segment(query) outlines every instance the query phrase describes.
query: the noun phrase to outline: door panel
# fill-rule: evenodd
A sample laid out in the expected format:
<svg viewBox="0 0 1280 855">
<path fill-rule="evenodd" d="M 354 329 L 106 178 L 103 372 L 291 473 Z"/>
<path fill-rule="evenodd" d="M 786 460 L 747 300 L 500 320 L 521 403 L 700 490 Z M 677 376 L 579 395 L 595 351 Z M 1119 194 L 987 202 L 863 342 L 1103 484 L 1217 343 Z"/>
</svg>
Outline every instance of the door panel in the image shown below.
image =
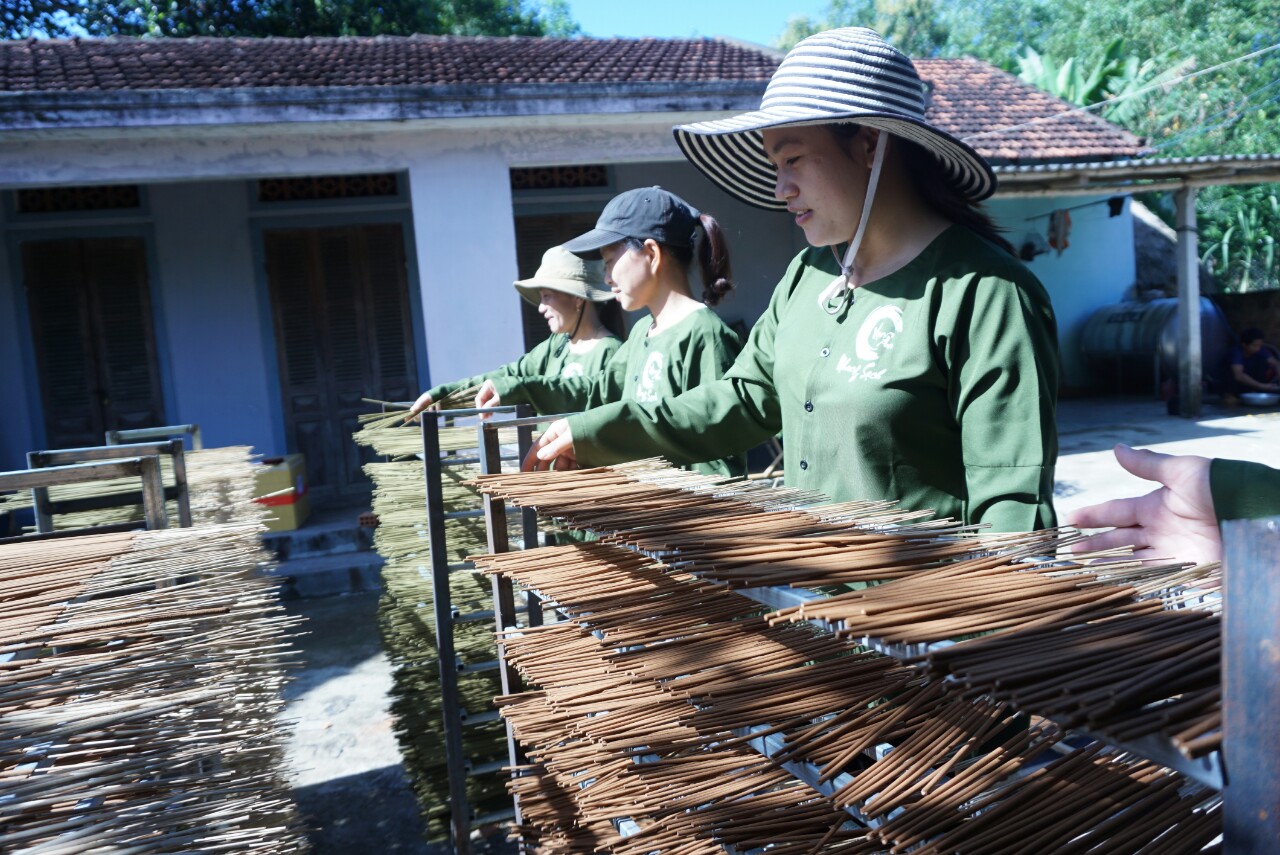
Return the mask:
<svg viewBox="0 0 1280 855">
<path fill-rule="evenodd" d="M 270 231 L 264 234 L 268 279 L 271 292 L 286 423 L 291 449 L 305 453 L 314 501 L 342 503 L 366 500 L 370 487 L 360 467 L 373 456 L 350 440 L 359 415 L 372 407 L 362 399 L 407 400 L 416 396 L 416 374 L 401 225 L 395 224 Z"/>
<path fill-rule="evenodd" d="M 156 426 L 165 423 L 147 278 L 145 246 L 141 238 L 32 240 L 22 244 L 22 263 L 45 419 L 46 443 L 51 448 L 101 445 L 106 430 Z"/>
</svg>

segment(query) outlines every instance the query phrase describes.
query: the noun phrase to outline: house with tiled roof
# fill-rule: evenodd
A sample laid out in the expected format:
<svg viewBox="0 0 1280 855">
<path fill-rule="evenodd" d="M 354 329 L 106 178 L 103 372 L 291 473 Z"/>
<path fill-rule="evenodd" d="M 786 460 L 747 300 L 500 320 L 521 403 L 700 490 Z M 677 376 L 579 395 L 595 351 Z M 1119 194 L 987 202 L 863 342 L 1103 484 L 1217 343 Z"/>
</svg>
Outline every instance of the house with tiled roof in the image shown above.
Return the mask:
<svg viewBox="0 0 1280 855">
<path fill-rule="evenodd" d="M 671 126 L 755 108 L 781 56 L 762 47 L 715 39 L 414 38 L 44 40 L 0 43 L 0 308 L 0 364 L 11 367 L 1 388 L 0 469 L 18 468 L 30 449 L 99 443 L 104 429 L 197 422 L 211 445 L 251 444 L 266 453 L 306 452 L 316 499 L 338 502 L 365 495 L 356 448 L 347 438 L 366 399 L 406 400 L 427 386 L 512 360 L 546 332 L 509 284 L 534 270 L 543 250 L 591 225 L 604 202 L 622 189 L 660 183 L 720 218 L 731 239 L 740 288 L 719 312 L 748 328 L 765 307 L 777 277 L 804 242 L 789 218 L 748 208 L 718 191 L 681 158 Z M 1143 154 L 1142 141 L 976 60 L 920 60 L 932 119 L 1007 169 L 1125 160 Z M 988 208 L 1018 246 L 1046 232 L 1051 211 L 1073 206 L 1070 248 L 1030 260 L 1053 296 L 1066 342 L 1102 292 L 1112 300 L 1134 280 L 1129 215 L 1101 192 L 1092 197 L 996 196 Z"/>
</svg>

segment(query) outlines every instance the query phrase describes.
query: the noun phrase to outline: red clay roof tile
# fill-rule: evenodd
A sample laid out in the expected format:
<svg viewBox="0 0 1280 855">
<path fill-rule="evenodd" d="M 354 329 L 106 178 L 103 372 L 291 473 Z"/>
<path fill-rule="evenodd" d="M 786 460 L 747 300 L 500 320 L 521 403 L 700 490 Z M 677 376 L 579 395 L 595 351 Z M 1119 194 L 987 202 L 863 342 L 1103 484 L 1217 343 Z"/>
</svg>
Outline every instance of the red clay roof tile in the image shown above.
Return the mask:
<svg viewBox="0 0 1280 855">
<path fill-rule="evenodd" d="M 287 87 L 372 87 L 535 84 L 760 83 L 761 89 L 777 66 L 776 56 L 767 50 L 716 39 L 578 39 L 416 36 L 283 39 L 136 39 L 132 38 L 0 41 L 0 93 Z M 1137 156 L 1143 149 L 1140 139 L 1092 115 L 1084 113 L 984 62 L 967 59 L 916 59 L 920 76 L 933 86 L 928 117 L 940 127 L 965 140 L 994 161 L 1005 163 L 1100 160 Z"/>
</svg>

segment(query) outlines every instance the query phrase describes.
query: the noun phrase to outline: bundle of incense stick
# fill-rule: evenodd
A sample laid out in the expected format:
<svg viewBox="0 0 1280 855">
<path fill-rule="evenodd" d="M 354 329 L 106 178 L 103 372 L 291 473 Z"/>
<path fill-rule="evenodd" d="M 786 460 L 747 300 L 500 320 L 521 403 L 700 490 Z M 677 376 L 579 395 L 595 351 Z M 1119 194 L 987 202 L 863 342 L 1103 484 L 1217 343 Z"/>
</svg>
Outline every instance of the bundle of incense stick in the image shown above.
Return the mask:
<svg viewBox="0 0 1280 855">
<path fill-rule="evenodd" d="M 742 636 L 766 627 L 752 607 L 727 605 L 705 579 L 725 579 L 732 583 L 866 581 L 882 584 L 774 616 L 775 630 L 799 620 L 848 620 L 851 634 L 925 642 L 996 630 L 968 645 L 993 643 L 1047 626 L 1089 626 L 1128 617 L 1163 616 L 1164 605 L 1214 605 L 1204 597 L 1218 586 L 1215 569 L 1125 563 L 1093 566 L 1089 557 L 1051 563 L 1043 558 L 1071 539 L 1052 532 L 984 538 L 963 527 L 888 518 L 876 507 L 870 524 L 858 519 L 867 506 L 818 507 L 808 495 L 736 487 L 647 462 L 578 472 L 488 476 L 476 480 L 488 492 L 602 533 L 607 540 L 666 560 L 665 566 L 609 544 L 478 559 L 490 572 L 502 572 L 552 598 L 578 627 L 530 631 L 504 639 L 523 673 L 541 688 L 536 704 L 505 698 L 503 713 L 522 720 L 517 730 L 541 741 L 532 756 L 585 817 L 619 816 L 631 793 L 616 784 L 597 790 L 602 768 L 629 773 L 637 755 L 657 745 L 672 754 L 740 744 L 746 736 L 723 737 L 747 724 L 786 737 L 779 759 L 816 761 L 828 783 L 852 774 L 835 792 L 833 803 L 881 817 L 891 812 L 916 843 L 971 821 L 967 805 L 1015 773 L 1058 737 L 1055 725 L 1013 728 L 1013 707 L 983 700 L 984 688 L 949 693 L 924 673 L 895 665 L 878 668 L 848 652 L 850 670 L 865 666 L 875 681 L 849 692 L 844 708 L 833 707 L 821 677 L 753 669 L 758 656 Z M 1109 732 L 1134 729 L 1183 707 L 1181 735 L 1206 745 L 1214 739 L 1213 689 L 1167 694 L 1154 704 L 1141 701 L 1154 681 L 1138 681 L 1132 671 L 1120 697 L 1087 697 L 1088 709 L 1118 712 Z M 1189 823 L 1212 829 L 1218 818 L 1199 796 L 1176 803 L 1145 829 L 1142 845 L 1163 840 Z M 1102 807 L 1093 834 L 1100 851 L 1135 851 L 1109 846 L 1117 814 Z M 1160 677 L 1196 678 L 1196 663 L 1180 669 L 1167 661 Z M 893 763 L 869 762 L 866 751 L 891 742 Z M 656 684 L 664 697 L 635 691 L 642 679 Z M 1195 634 L 1184 634 L 1179 650 L 1200 650 Z M 854 575 L 836 556 L 841 546 L 850 549 Z M 804 694 L 821 694 L 824 702 L 804 711 Z M 828 660 L 816 654 L 807 666 L 820 675 Z M 1036 775 L 1058 788 L 1062 784 L 1055 770 Z M 1213 616 L 1188 612 L 1187 625 Z M 676 699 L 694 707 L 682 717 Z M 1106 788 L 1089 793 L 1106 804 Z M 738 670 L 720 671 L 737 655 Z M 1160 780 L 1185 781 L 1162 770 Z M 526 646 L 551 641 L 533 653 Z"/>
<path fill-rule="evenodd" d="M 549 851 L 710 851 L 726 842 L 743 848 L 774 847 L 817 852 L 843 844 L 853 851 L 875 851 L 942 833 L 971 820 L 970 801 L 1002 786 L 1058 739 L 1055 727 L 1018 728 L 1008 706 L 962 700 L 887 657 L 858 651 L 807 626 L 772 627 L 751 616 L 719 609 L 706 585 L 614 546 L 591 544 L 477 558 L 489 572 L 506 572 L 555 596 L 571 621 L 509 633 L 504 639 L 509 659 L 539 690 L 501 699 L 502 709 L 535 764 L 511 785 L 522 800 L 526 839 Z M 795 784 L 774 762 L 794 758 L 817 761 L 824 769 L 818 781 L 840 783 L 828 799 Z M 834 808 L 856 806 L 868 817 L 895 815 L 896 831 L 881 831 L 874 841 L 862 830 L 844 829 Z M 786 749 L 772 761 L 744 749 L 743 742 L 763 727 L 786 736 Z M 1115 819 L 1106 788 L 1090 792 L 1088 803 L 1101 825 Z M 624 840 L 608 838 L 609 819 L 628 816 L 642 831 Z M 1199 801 L 1187 801 L 1167 826 L 1152 825 L 1151 840 L 1186 821 Z M 653 628 L 642 641 L 636 625 L 650 623 L 642 606 L 648 602 Z M 1055 771 L 1040 776 L 1056 786 L 1075 787 Z M 894 750 L 875 758 L 866 752 L 887 742 Z M 775 815 L 763 808 L 772 798 L 787 806 Z M 768 638 L 777 629 L 791 630 L 794 638 Z M 720 588 L 718 599 L 741 599 Z M 690 590 L 688 603 L 680 602 L 679 589 Z M 813 807 L 818 821 L 802 818 Z"/>
<path fill-rule="evenodd" d="M 1221 835 L 1220 797 L 1215 793 L 1187 787 L 1183 778 L 1150 762 L 1103 752 L 1098 744 L 1077 751 L 994 792 L 973 800 L 964 808 L 965 819 L 940 835 L 936 826 L 925 832 L 908 812 L 872 832 L 879 839 L 897 838 L 891 852 L 901 852 L 927 835 L 934 838 L 910 851 L 919 853 L 994 852 L 1027 855 L 1046 852 L 1065 853 L 1169 853 L 1173 855 L 1199 853 Z"/>
<path fill-rule="evenodd" d="M 471 481 L 485 492 L 524 507 L 531 507 L 569 527 L 590 530 L 606 541 L 622 543 L 659 555 L 703 544 L 758 537 L 769 539 L 806 537 L 893 526 L 896 536 L 907 530 L 921 534 L 957 534 L 964 529 L 947 521 L 927 522 L 930 512 L 899 512 L 884 502 L 822 503 L 822 496 L 804 491 L 775 489 L 758 483 L 726 482 L 712 477 L 674 470 L 656 459 L 609 467 L 568 472 L 482 475 Z"/>
<path fill-rule="evenodd" d="M 420 424 L 406 420 L 407 410 L 394 410 L 385 413 L 369 414 L 358 417 L 362 427 L 352 435 L 357 444 L 372 448 L 377 454 L 393 458 L 400 458 L 420 456 L 423 450 Z M 475 454 L 461 455 L 460 452 L 474 452 L 478 445 L 476 424 L 472 421 L 464 426 L 442 426 L 439 432 L 440 452 L 470 457 Z M 504 445 L 513 445 L 518 441 L 516 428 L 499 429 L 499 442 Z"/>
<path fill-rule="evenodd" d="M 1187 757 L 1202 756 L 1220 745 L 1221 708 L 1219 694 L 1220 625 L 1216 614 L 1196 608 L 1165 610 L 1171 578 L 1203 589 L 1204 580 L 1213 578 L 1218 568 L 1149 567 L 1133 572 L 1100 569 L 1111 577 L 1105 584 L 1087 568 L 1056 561 L 1045 565 L 1000 563 L 1003 555 L 968 560 L 775 613 L 773 621 L 819 619 L 840 625 L 837 634 L 895 642 L 927 643 L 995 630 L 1000 632 L 929 653 L 929 663 L 936 673 L 955 677 L 948 685 L 967 689 L 969 694 L 1010 700 L 1020 709 L 1048 717 L 1064 726 L 1085 728 L 1122 741 L 1164 732 Z"/>
<path fill-rule="evenodd" d="M 970 696 L 988 691 L 997 680 L 1029 682 L 1034 688 L 1020 695 L 994 694 L 1068 725 L 1097 729 L 1121 741 L 1163 732 L 1189 757 L 1215 750 L 1221 738 L 1216 666 L 1216 622 L 1192 616 L 1177 618 L 1164 614 L 1167 606 L 1191 606 L 1200 613 L 1217 609 L 1220 566 L 1060 559 L 1052 554 L 1072 537 L 1053 532 L 992 536 L 945 535 L 910 527 L 876 526 L 875 531 L 801 536 L 754 533 L 741 541 L 730 534 L 756 531 L 734 488 L 665 471 L 648 460 L 640 465 L 583 472 L 509 476 L 479 479 L 513 501 L 548 504 L 565 515 L 588 514 L 608 528 L 611 541 L 636 546 L 700 577 L 739 585 L 883 582 L 781 611 L 770 618 L 773 622 L 819 620 L 838 627 L 837 634 L 889 643 L 926 644 L 996 631 L 995 651 L 984 659 L 982 677 L 972 679 Z M 1054 694 L 1063 659 L 1050 649 L 1043 656 L 1033 647 L 1021 647 L 1017 673 L 1003 673 L 1005 636 L 1050 625 L 1060 630 L 1123 617 L 1138 619 L 1144 614 L 1164 627 L 1155 637 L 1178 642 L 1116 647 L 1132 667 L 1098 670 L 1096 658 L 1088 659 L 1090 672 L 1077 693 Z M 579 511 L 584 496 L 595 499 L 605 490 L 615 497 L 606 508 Z M 758 510 L 756 517 L 775 524 L 781 514 L 774 507 Z M 813 507 L 781 513 L 812 520 Z M 1027 644 L 1060 644 L 1036 635 Z M 745 493 L 753 503 L 759 489 L 749 486 Z M 1155 668 L 1155 675 L 1145 681 L 1140 670 Z M 621 521 L 607 515 L 620 505 Z M 640 518 L 640 530 L 624 527 Z M 698 527 L 706 519 L 710 534 Z"/>
<path fill-rule="evenodd" d="M 848 818 L 818 794 L 751 750 L 730 747 L 650 758 L 649 762 L 603 761 L 597 748 L 548 722 L 539 694 L 531 692 L 514 699 L 504 712 L 523 742 L 556 744 L 557 766 L 533 765 L 512 780 L 512 791 L 520 795 L 525 824 L 520 830 L 526 842 L 548 852 L 722 852 L 726 843 L 743 849 L 784 847 L 784 851 L 817 851 L 822 845 L 833 851 L 870 851 L 850 846 L 865 839 L 862 829 L 847 828 Z M 629 818 L 640 830 L 626 837 L 613 830 L 611 819 L 622 816 Z"/>
<path fill-rule="evenodd" d="M 361 418 L 365 425 L 355 435 L 356 442 L 397 459 L 390 462 L 365 464 L 364 470 L 374 483 L 373 508 L 379 519 L 373 546 L 385 560 L 378 620 L 385 648 L 393 666 L 392 708 L 396 734 L 431 839 L 447 839 L 449 810 L 437 636 L 433 606 L 432 572 L 427 529 L 425 471 L 421 427 L 404 422 L 404 410 Z M 462 563 L 465 556 L 485 548 L 485 528 L 482 518 L 446 519 L 445 535 L 448 551 L 450 600 L 454 611 L 465 615 L 491 609 L 490 582 Z M 442 460 L 471 462 L 441 468 L 443 498 L 446 511 L 476 511 L 482 506 L 478 492 L 462 483 L 479 472 L 476 428 L 458 427 L 441 430 Z M 455 624 L 451 629 L 458 660 L 474 666 L 496 659 L 491 620 Z M 468 726 L 463 733 L 465 754 L 475 766 L 491 764 L 506 757 L 505 735 L 500 721 Z M 470 716 L 491 712 L 501 684 L 496 671 L 460 673 L 457 681 L 462 705 Z M 468 797 L 477 816 L 509 806 L 499 777 L 475 777 L 468 779 Z"/>
<path fill-rule="evenodd" d="M 282 761 L 282 669 L 291 653 L 285 634 L 292 621 L 282 615 L 272 587 L 255 572 L 262 557 L 257 524 L 98 535 L 0 546 L 0 678 L 0 850 L 61 853 L 223 851 L 273 853 L 306 851 L 288 793 Z"/>
<path fill-rule="evenodd" d="M 265 508 L 253 502 L 253 476 L 256 456 L 248 446 L 230 446 L 186 453 L 184 457 L 191 514 L 193 525 L 212 525 L 239 522 L 260 522 L 267 513 Z M 124 505 L 117 507 L 53 515 L 54 530 L 65 530 L 143 520 L 144 516 L 142 505 Z M 137 477 L 82 484 L 60 485 L 49 489 L 51 501 L 64 501 L 102 496 L 137 494 L 140 488 Z M 32 507 L 32 495 L 28 489 L 17 493 L 0 494 L 0 511 Z M 163 482 L 170 487 L 174 483 L 171 456 L 160 455 Z M 176 500 L 166 502 L 170 527 L 179 525 Z"/>
<path fill-rule="evenodd" d="M 1220 657 L 1220 617 L 1211 613 L 1185 609 L 1116 615 L 1088 622 L 1059 621 L 1031 629 L 978 638 L 928 653 L 928 666 L 938 674 L 953 676 L 948 684 L 1012 702 L 1020 708 L 1047 716 L 1069 727 L 1082 727 L 1125 742 L 1156 733 L 1167 733 L 1186 756 L 1198 757 L 1218 748 L 1221 740 Z"/>
</svg>

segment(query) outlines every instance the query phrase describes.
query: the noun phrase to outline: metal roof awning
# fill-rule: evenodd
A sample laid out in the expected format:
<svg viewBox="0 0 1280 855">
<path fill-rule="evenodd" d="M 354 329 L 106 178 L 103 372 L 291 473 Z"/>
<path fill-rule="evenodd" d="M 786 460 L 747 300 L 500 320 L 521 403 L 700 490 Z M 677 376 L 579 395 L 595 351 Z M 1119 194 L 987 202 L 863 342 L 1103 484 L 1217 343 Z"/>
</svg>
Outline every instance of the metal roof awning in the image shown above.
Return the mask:
<svg viewBox="0 0 1280 855">
<path fill-rule="evenodd" d="M 1218 185 L 1280 182 L 1280 154 L 1224 155 L 1178 158 L 1133 159 L 1105 162 L 1066 163 L 993 166 L 998 179 L 996 198 L 1048 196 L 1129 194 L 1143 192 L 1172 191 L 1194 187 Z"/>
</svg>

